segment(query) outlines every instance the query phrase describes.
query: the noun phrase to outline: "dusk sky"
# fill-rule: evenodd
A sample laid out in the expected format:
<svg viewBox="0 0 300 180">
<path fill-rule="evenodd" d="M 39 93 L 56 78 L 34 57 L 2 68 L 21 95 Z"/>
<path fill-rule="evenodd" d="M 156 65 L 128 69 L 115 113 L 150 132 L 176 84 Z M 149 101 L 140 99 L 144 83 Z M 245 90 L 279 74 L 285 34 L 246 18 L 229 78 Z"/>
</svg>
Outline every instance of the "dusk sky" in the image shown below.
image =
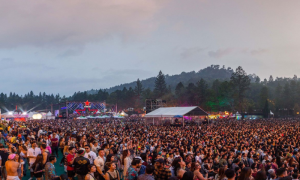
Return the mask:
<svg viewBox="0 0 300 180">
<path fill-rule="evenodd" d="M 275 77 L 291 77 L 295 74 L 300 76 L 300 0 L 226 0 L 221 1 L 213 0 L 112 0 L 0 0 L 0 85 L 0 91 L 5 93 L 14 92 L 23 94 L 32 90 L 36 94 L 40 92 L 52 93 L 64 95 L 71 95 L 76 91 L 105 88 L 134 81 L 138 78 L 143 79 L 158 75 L 159 70 L 168 75 L 178 74 L 182 72 L 197 71 L 213 64 L 223 65 L 234 69 L 240 65 L 249 73 L 254 73 L 262 78 L 268 78 L 271 74 Z"/>
</svg>

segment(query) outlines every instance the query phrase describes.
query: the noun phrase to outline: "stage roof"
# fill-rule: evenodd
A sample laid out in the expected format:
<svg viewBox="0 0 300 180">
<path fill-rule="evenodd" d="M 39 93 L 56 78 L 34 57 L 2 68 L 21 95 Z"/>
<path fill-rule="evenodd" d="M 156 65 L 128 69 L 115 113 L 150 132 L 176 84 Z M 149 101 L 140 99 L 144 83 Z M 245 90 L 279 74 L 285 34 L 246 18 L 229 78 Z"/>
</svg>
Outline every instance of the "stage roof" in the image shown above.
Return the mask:
<svg viewBox="0 0 300 180">
<path fill-rule="evenodd" d="M 189 107 L 162 107 L 153 111 L 149 113 L 144 116 L 146 118 L 164 117 L 173 117 L 177 115 L 186 116 L 206 116 L 209 114 L 207 113 L 199 107 L 197 106 L 191 106 Z"/>
</svg>

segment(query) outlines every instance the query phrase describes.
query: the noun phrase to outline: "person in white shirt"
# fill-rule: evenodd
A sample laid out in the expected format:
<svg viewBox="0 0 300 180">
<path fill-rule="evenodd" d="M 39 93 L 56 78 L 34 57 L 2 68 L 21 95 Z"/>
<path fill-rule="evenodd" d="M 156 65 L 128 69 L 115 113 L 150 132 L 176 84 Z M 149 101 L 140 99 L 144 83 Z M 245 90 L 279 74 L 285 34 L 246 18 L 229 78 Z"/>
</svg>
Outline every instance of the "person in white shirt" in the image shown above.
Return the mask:
<svg viewBox="0 0 300 180">
<path fill-rule="evenodd" d="M 85 153 L 84 157 L 89 159 L 90 160 L 90 164 L 94 164 L 94 161 L 96 158 L 97 157 L 95 152 L 91 151 L 91 149 L 89 145 L 85 145 L 85 149 L 86 153 Z"/>
<path fill-rule="evenodd" d="M 31 178 L 28 179 L 30 180 L 32 179 L 34 174 L 33 173 L 33 169 L 31 168 L 36 159 L 37 155 L 41 154 L 41 152 L 40 148 L 37 147 L 36 141 L 32 141 L 31 148 L 28 149 L 27 154 L 27 158 L 29 158 L 29 164 L 31 169 L 30 170 L 31 174 Z"/>
<path fill-rule="evenodd" d="M 98 179 L 104 180 L 104 176 L 105 176 L 104 172 L 104 168 L 105 162 L 106 161 L 104 156 L 105 154 L 104 149 L 99 149 L 98 154 L 100 155 L 94 160 L 94 164 L 95 164 L 97 169 L 97 173 L 95 174 L 99 174 L 99 178 Z"/>
<path fill-rule="evenodd" d="M 195 157 L 195 162 L 199 162 L 197 163 L 202 164 L 202 160 L 201 157 L 200 152 L 197 152 L 196 156 Z"/>
<path fill-rule="evenodd" d="M 181 157 L 179 152 L 178 149 L 175 153 L 175 154 L 174 158 Z"/>
<path fill-rule="evenodd" d="M 38 132 L 38 136 L 39 138 L 42 132 L 43 134 L 43 130 L 41 128 Z"/>
<path fill-rule="evenodd" d="M 98 142 L 95 141 L 94 143 L 90 143 L 91 147 L 91 149 L 94 153 L 95 151 L 95 155 L 97 152 L 99 148 L 100 150 L 100 145 L 99 147 Z"/>
</svg>

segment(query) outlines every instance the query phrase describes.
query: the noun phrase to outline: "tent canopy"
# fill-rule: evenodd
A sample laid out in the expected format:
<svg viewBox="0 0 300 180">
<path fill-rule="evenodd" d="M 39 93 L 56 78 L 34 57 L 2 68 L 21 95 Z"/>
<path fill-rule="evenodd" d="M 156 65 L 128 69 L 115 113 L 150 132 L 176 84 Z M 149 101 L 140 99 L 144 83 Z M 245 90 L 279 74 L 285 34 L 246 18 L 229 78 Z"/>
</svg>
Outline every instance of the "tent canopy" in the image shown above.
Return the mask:
<svg viewBox="0 0 300 180">
<path fill-rule="evenodd" d="M 146 118 L 164 117 L 168 117 L 181 116 L 206 116 L 209 114 L 207 113 L 199 107 L 197 106 L 191 106 L 189 107 L 162 107 L 151 112 L 145 115 Z"/>
</svg>

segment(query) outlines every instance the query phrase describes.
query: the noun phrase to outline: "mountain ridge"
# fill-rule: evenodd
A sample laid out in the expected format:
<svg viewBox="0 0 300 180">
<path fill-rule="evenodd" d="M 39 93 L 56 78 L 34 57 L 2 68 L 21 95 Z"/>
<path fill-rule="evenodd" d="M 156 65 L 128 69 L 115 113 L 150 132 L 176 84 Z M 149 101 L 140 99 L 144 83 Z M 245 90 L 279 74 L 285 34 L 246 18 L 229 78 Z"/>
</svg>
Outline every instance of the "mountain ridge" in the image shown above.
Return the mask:
<svg viewBox="0 0 300 180">
<path fill-rule="evenodd" d="M 225 68 L 224 64 L 221 69 L 219 65 L 212 65 L 198 71 L 199 72 L 194 71 L 186 72 L 182 72 L 179 74 L 169 75 L 165 75 L 165 80 L 167 85 L 171 87 L 172 90 L 174 90 L 176 86 L 181 81 L 184 85 L 188 85 L 190 83 L 194 83 L 198 82 L 201 78 L 207 81 L 208 83 L 214 81 L 212 80 L 218 79 L 222 81 L 229 80 L 231 76 L 231 75 L 234 71 L 231 67 Z M 133 82 L 126 83 L 107 88 L 102 89 L 109 93 L 113 92 L 117 90 L 121 90 L 124 88 L 130 89 L 128 88 L 134 88 L 135 86 L 137 81 L 133 81 Z M 152 77 L 142 80 L 140 80 L 142 85 L 144 89 L 148 88 L 152 90 L 154 89 L 155 81 L 156 77 Z M 87 91 L 88 94 L 94 94 L 98 92 L 100 90 L 96 90 L 92 89 Z M 250 74 L 249 76 L 253 81 L 256 77 L 256 74 Z"/>
</svg>

